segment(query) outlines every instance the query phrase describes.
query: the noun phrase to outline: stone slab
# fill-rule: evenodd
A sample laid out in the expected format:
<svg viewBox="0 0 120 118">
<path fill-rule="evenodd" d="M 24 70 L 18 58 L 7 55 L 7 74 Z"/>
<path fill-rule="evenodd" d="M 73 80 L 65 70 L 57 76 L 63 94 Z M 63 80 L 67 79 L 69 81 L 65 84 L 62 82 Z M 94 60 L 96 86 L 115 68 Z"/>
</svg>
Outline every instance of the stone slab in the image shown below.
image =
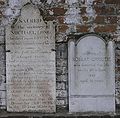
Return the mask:
<svg viewBox="0 0 120 118">
<path fill-rule="evenodd" d="M 115 112 L 115 68 L 114 49 L 113 43 L 112 41 L 106 42 L 102 38 L 95 35 L 87 35 L 87 36 L 80 38 L 77 42 L 71 41 L 70 40 L 69 47 L 69 96 L 69 108 L 70 112 Z"/>
<path fill-rule="evenodd" d="M 16 23 L 12 26 L 6 28 L 6 48 L 7 52 L 6 57 L 6 67 L 7 89 L 7 111 L 12 112 L 24 112 L 22 111 L 31 112 L 39 112 L 48 113 L 55 112 L 56 109 L 55 104 L 55 85 L 56 87 L 55 76 L 56 71 L 55 68 L 55 51 L 51 51 L 56 48 L 55 47 L 55 31 L 54 26 L 52 22 L 47 22 L 46 24 L 43 20 L 39 10 L 31 4 L 27 4 L 27 5 L 23 7 L 21 11 L 21 15 L 18 19 Z"/>
</svg>

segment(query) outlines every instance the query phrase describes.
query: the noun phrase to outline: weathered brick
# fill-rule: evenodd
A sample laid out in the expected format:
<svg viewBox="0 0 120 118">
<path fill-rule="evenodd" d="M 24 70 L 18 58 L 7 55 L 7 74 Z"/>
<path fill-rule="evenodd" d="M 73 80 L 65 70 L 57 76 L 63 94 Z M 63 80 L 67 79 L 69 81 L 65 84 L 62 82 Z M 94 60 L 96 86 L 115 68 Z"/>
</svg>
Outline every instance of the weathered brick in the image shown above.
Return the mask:
<svg viewBox="0 0 120 118">
<path fill-rule="evenodd" d="M 47 16 L 46 18 L 45 16 L 45 21 L 52 21 L 56 19 L 54 16 Z"/>
<path fill-rule="evenodd" d="M 63 97 L 61 98 L 66 97 L 67 97 L 67 91 L 65 90 L 56 90 L 56 97 Z"/>
<path fill-rule="evenodd" d="M 103 32 L 113 32 L 117 31 L 117 25 L 104 25 L 100 26 L 98 26 L 93 30 L 96 32 L 100 32 L 98 33 Z"/>
<path fill-rule="evenodd" d="M 67 66 L 67 60 L 65 59 L 57 59 L 56 66 L 59 67 L 63 67 Z"/>
<path fill-rule="evenodd" d="M 60 58 L 58 59 L 63 58 L 67 58 L 67 52 L 65 52 L 61 50 L 59 50 L 58 52 L 57 50 L 56 58 Z"/>
<path fill-rule="evenodd" d="M 56 81 L 67 81 L 68 75 L 66 74 L 62 75 L 57 75 L 56 79 L 58 80 Z"/>
<path fill-rule="evenodd" d="M 2 99 L 1 97 L 0 102 L 0 106 L 1 108 L 0 109 L 4 109 L 6 106 L 6 99 L 4 98 Z"/>
<path fill-rule="evenodd" d="M 50 9 L 54 12 L 54 15 L 60 16 L 61 15 L 65 15 L 65 13 L 67 10 L 67 9 L 56 7 L 58 8 L 54 8 Z"/>
<path fill-rule="evenodd" d="M 120 81 L 120 75 L 116 75 L 116 80 L 119 81 Z"/>
<path fill-rule="evenodd" d="M 56 85 L 56 89 L 59 90 L 65 90 L 66 88 L 66 83 L 64 82 L 57 82 Z"/>
<path fill-rule="evenodd" d="M 98 5 L 103 3 L 105 1 L 103 0 L 94 0 L 93 3 L 93 5 Z"/>
<path fill-rule="evenodd" d="M 69 25 L 67 25 L 63 24 L 65 25 L 60 25 L 58 28 L 58 32 L 64 32 L 65 33 L 69 27 L 67 26 Z"/>
<path fill-rule="evenodd" d="M 108 4 L 120 4 L 120 1 L 118 0 L 105 0 L 105 3 Z"/>
<path fill-rule="evenodd" d="M 95 21 L 94 19 L 94 23 L 100 24 L 104 24 L 105 22 L 105 17 L 103 16 L 98 16 L 100 15 L 96 16 Z"/>
<path fill-rule="evenodd" d="M 63 43 L 60 43 L 56 45 L 56 58 L 58 59 L 62 58 L 61 59 L 67 58 L 67 44 Z"/>
<path fill-rule="evenodd" d="M 65 0 L 58 0 L 59 3 L 65 3 Z"/>
<path fill-rule="evenodd" d="M 57 67 L 56 69 L 56 73 L 57 75 L 66 74 L 68 71 L 67 67 Z"/>
<path fill-rule="evenodd" d="M 103 6 L 99 6 L 95 5 L 94 7 L 96 14 L 104 15 L 108 14 L 106 15 L 116 15 L 117 14 L 115 6 L 108 6 L 110 7 Z"/>
<path fill-rule="evenodd" d="M 89 27 L 91 26 L 81 25 L 77 25 L 76 28 L 77 32 L 89 32 Z"/>
<path fill-rule="evenodd" d="M 57 44 L 56 45 L 56 49 L 60 51 L 61 50 L 66 52 L 67 50 L 67 44 L 65 43 L 59 43 Z"/>
<path fill-rule="evenodd" d="M 64 24 L 64 16 L 58 16 L 57 19 L 60 24 Z"/>
<path fill-rule="evenodd" d="M 117 16 L 107 16 L 106 19 L 107 19 L 107 23 L 113 24 L 117 24 L 118 19 Z"/>
<path fill-rule="evenodd" d="M 86 14 L 86 8 L 88 7 L 82 7 L 80 10 L 80 13 L 83 14 L 81 15 Z"/>
<path fill-rule="evenodd" d="M 87 23 L 88 21 L 88 17 L 86 16 L 82 16 L 82 19 L 84 23 Z"/>
<path fill-rule="evenodd" d="M 56 105 L 66 105 L 66 103 L 65 99 L 57 99 L 56 101 Z"/>
<path fill-rule="evenodd" d="M 61 114 L 68 112 L 68 107 L 65 105 L 58 105 L 56 108 L 56 109 L 58 113 L 63 113 Z"/>
</svg>

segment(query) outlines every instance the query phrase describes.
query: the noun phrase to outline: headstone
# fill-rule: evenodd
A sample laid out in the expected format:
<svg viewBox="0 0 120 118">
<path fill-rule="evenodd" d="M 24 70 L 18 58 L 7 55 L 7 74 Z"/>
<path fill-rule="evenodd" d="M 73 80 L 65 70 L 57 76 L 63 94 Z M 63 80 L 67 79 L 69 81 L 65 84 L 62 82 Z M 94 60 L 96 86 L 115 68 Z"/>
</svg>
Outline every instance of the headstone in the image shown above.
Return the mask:
<svg viewBox="0 0 120 118">
<path fill-rule="evenodd" d="M 114 49 L 113 43 L 112 41 L 106 42 L 102 38 L 95 35 L 87 35 L 87 36 L 80 38 L 79 41 L 75 42 L 76 41 L 70 41 L 69 44 L 69 52 L 68 56 L 69 60 L 69 108 L 70 112 L 115 112 L 115 72 L 114 67 L 115 69 Z"/>
<path fill-rule="evenodd" d="M 31 112 L 39 112 L 50 113 L 55 112 L 56 108 L 55 107 L 55 85 L 56 87 L 55 76 L 56 71 L 55 68 L 55 52 L 51 50 L 55 49 L 55 29 L 53 24 L 51 21 L 46 23 L 44 22 L 39 10 L 39 9 L 30 4 L 28 4 L 22 8 L 21 13 L 16 23 L 14 23 L 11 27 L 7 27 L 6 30 L 6 67 L 7 89 L 7 111 L 12 112 L 24 112 L 22 111 Z"/>
</svg>

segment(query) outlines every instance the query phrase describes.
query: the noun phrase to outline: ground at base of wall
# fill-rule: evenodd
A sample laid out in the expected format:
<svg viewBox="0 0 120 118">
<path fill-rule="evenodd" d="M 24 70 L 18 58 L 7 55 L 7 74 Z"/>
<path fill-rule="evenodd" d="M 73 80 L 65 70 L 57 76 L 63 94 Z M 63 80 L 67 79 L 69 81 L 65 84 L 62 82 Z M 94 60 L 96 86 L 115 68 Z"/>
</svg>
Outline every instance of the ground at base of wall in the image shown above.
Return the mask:
<svg viewBox="0 0 120 118">
<path fill-rule="evenodd" d="M 47 114 L 33 113 L 8 113 L 4 112 L 6 113 L 0 113 L 0 118 L 120 118 L 120 113 L 112 114 L 108 113 L 110 114 L 98 113 L 93 113 L 95 114 L 91 113 L 88 113 L 84 114 L 86 113 L 82 114 L 84 113 L 79 114 L 61 113 L 51 114 Z"/>
<path fill-rule="evenodd" d="M 32 115 L 34 116 L 12 116 L 4 117 L 0 117 L 1 118 L 120 118 L 120 115 L 111 116 L 109 115 L 104 115 L 98 116 L 94 115 L 90 116 L 48 116 L 50 115 L 46 116 L 36 116 Z"/>
</svg>

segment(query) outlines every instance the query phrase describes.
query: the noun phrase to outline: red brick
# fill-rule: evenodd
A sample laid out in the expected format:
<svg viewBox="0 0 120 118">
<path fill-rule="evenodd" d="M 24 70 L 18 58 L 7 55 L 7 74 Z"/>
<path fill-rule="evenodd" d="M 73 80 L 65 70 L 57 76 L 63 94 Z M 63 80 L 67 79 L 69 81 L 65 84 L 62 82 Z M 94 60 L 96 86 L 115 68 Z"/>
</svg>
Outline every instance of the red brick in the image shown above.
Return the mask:
<svg viewBox="0 0 120 118">
<path fill-rule="evenodd" d="M 112 24 L 116 24 L 118 19 L 117 16 L 107 16 L 106 18 L 108 22 L 108 23 Z"/>
<path fill-rule="evenodd" d="M 59 15 L 57 16 L 64 15 L 67 10 L 63 8 L 58 8 L 60 7 L 51 9 L 54 13 L 54 15 Z"/>
<path fill-rule="evenodd" d="M 89 32 L 89 26 L 85 25 L 80 26 L 82 25 L 77 25 L 76 28 L 77 32 Z"/>
<path fill-rule="evenodd" d="M 82 7 L 81 10 L 80 8 L 81 14 L 85 14 L 86 12 L 86 7 Z"/>
<path fill-rule="evenodd" d="M 116 14 L 116 8 L 113 6 L 106 7 L 104 6 L 99 6 L 95 5 L 94 8 L 96 12 L 96 14 L 105 15 L 105 14 L 112 15 Z"/>
<path fill-rule="evenodd" d="M 94 4 L 96 5 L 99 4 L 103 3 L 103 0 L 94 0 L 93 3 Z"/>
<path fill-rule="evenodd" d="M 120 4 L 120 0 L 105 0 L 105 3 L 108 4 Z"/>
<path fill-rule="evenodd" d="M 95 23 L 100 24 L 104 24 L 105 22 L 105 17 L 103 16 L 96 16 L 96 17 L 94 21 Z"/>
<path fill-rule="evenodd" d="M 60 25 L 58 28 L 58 32 L 66 32 L 66 31 L 69 27 L 68 26 L 64 24 L 65 25 Z"/>
<path fill-rule="evenodd" d="M 64 24 L 64 17 L 63 16 L 59 16 L 58 18 L 57 16 L 58 21 L 60 24 Z"/>
<path fill-rule="evenodd" d="M 106 25 L 102 26 L 98 26 L 94 29 L 96 33 L 97 32 L 115 32 L 117 29 L 117 25 Z"/>
<path fill-rule="evenodd" d="M 88 22 L 88 17 L 86 16 L 82 16 L 83 22 L 86 23 Z"/>
</svg>

